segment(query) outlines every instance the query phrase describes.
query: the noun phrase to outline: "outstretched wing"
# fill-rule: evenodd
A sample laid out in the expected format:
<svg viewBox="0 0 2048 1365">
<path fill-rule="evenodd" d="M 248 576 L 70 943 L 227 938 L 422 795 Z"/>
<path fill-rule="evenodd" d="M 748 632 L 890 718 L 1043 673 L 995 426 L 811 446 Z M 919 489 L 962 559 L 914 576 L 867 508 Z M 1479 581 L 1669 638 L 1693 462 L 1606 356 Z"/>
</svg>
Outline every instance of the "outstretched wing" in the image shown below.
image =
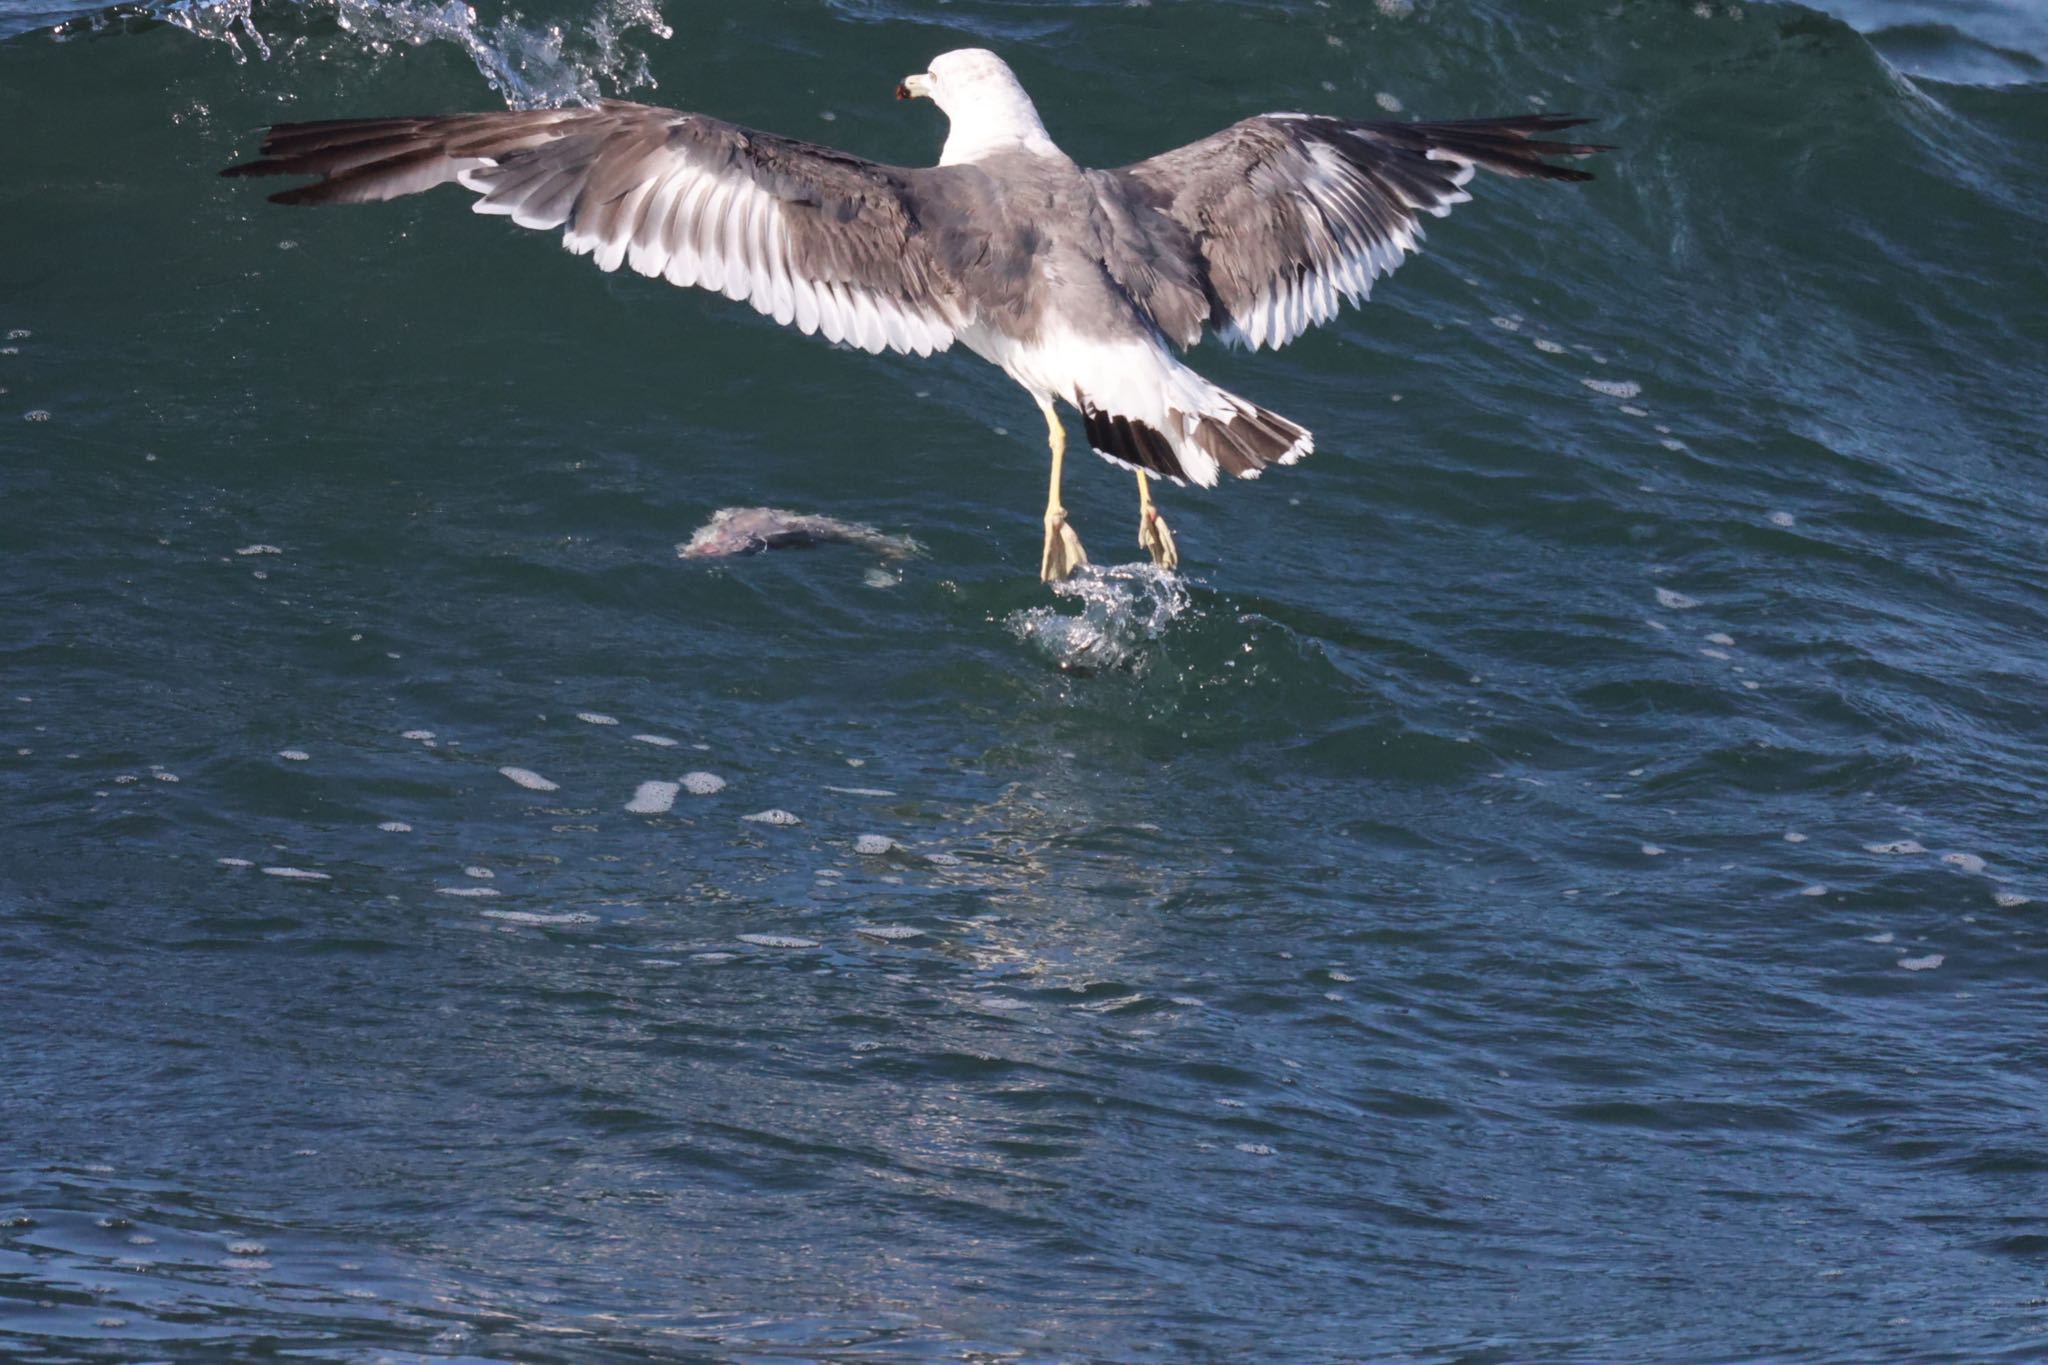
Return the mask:
<svg viewBox="0 0 2048 1365">
<path fill-rule="evenodd" d="M 1192 240 L 1211 301 L 1209 324 L 1227 342 L 1277 347 L 1335 316 L 1342 301 L 1361 302 L 1375 278 L 1391 273 L 1422 239 L 1421 213 L 1442 217 L 1469 197 L 1464 188 L 1477 166 L 1509 176 L 1586 181 L 1590 174 L 1544 161 L 1545 156 L 1586 156 L 1608 147 L 1538 140 L 1536 136 L 1580 125 L 1588 120 L 1548 114 L 1436 123 L 1351 122 L 1323 116 L 1282 113 L 1255 116 L 1201 141 L 1115 171 L 1140 203 L 1162 214 Z"/>
<path fill-rule="evenodd" d="M 563 245 L 610 272 L 625 263 L 641 274 L 722 292 L 781 322 L 864 348 L 926 354 L 949 347 L 962 320 L 960 307 L 917 227 L 913 170 L 882 166 L 848 154 L 697 115 L 615 100 L 596 107 L 288 124 L 271 128 L 262 145 L 263 159 L 228 168 L 223 175 L 317 175 L 319 180 L 272 196 L 279 203 L 301 204 L 378 202 L 454 182 L 478 194 L 475 212 L 508 215 L 521 227 L 564 230 Z"/>
</svg>

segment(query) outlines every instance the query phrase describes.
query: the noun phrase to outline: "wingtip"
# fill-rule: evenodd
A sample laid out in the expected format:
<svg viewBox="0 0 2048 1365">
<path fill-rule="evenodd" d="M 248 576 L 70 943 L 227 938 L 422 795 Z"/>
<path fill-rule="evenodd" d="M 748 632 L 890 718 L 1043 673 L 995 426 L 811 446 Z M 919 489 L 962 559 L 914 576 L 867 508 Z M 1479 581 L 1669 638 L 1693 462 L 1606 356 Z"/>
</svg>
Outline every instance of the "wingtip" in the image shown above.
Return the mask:
<svg viewBox="0 0 2048 1365">
<path fill-rule="evenodd" d="M 283 205 L 302 205 L 323 202 L 329 197 L 321 193 L 329 187 L 329 182 L 323 179 L 277 192 L 267 196 L 268 202 Z"/>
</svg>

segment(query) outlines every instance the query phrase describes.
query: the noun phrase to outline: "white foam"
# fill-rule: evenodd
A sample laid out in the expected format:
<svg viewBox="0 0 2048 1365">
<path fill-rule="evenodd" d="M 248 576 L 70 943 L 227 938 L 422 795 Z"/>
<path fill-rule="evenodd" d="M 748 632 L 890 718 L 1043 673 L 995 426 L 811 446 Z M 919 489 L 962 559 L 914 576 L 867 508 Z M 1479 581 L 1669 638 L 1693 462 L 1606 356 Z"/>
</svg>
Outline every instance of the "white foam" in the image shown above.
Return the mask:
<svg viewBox="0 0 2048 1365">
<path fill-rule="evenodd" d="M 506 766 L 499 769 L 499 773 L 517 785 L 528 790 L 539 792 L 553 792 L 559 790 L 559 785 L 530 770 L 518 767 Z"/>
<path fill-rule="evenodd" d="M 1895 855 L 1919 854 L 1927 851 L 1925 847 L 1916 841 L 1908 839 L 1885 842 L 1865 844 L 1864 849 L 1872 854 Z"/>
<path fill-rule="evenodd" d="M 839 794 L 863 797 L 880 798 L 892 797 L 897 794 L 885 789 L 858 787 L 848 787 L 825 785 L 824 790 Z"/>
<path fill-rule="evenodd" d="M 1724 632 L 1715 632 L 1704 637 L 1712 644 L 1732 648 L 1736 643 L 1733 637 Z"/>
<path fill-rule="evenodd" d="M 1640 384 L 1630 381 L 1616 381 L 1582 377 L 1581 384 L 1597 393 L 1619 399 L 1626 400 L 1638 397 L 1642 391 Z"/>
<path fill-rule="evenodd" d="M 744 933 L 736 936 L 738 941 L 755 946 L 782 949 L 805 949 L 816 948 L 820 946 L 818 941 L 799 936 L 767 933 Z"/>
<path fill-rule="evenodd" d="M 1827 895 L 1830 889 L 1824 884 L 1814 884 L 1802 888 L 1799 895 L 1809 897 L 1818 897 Z"/>
<path fill-rule="evenodd" d="M 233 857 L 222 857 L 215 860 L 219 866 L 230 868 L 247 868 L 256 866 L 251 860 Z"/>
<path fill-rule="evenodd" d="M 436 893 L 448 896 L 464 898 L 492 898 L 500 896 L 501 892 L 494 888 L 478 886 L 456 886 L 452 887 L 436 887 Z"/>
<path fill-rule="evenodd" d="M 1675 453 L 1684 452 L 1687 448 L 1685 442 L 1675 437 L 1665 436 L 1658 441 L 1659 446 L 1669 452 Z"/>
<path fill-rule="evenodd" d="M 578 712 L 577 719 L 589 724 L 603 726 L 615 726 L 620 723 L 616 718 L 606 714 L 593 712 Z"/>
<path fill-rule="evenodd" d="M 478 912 L 482 916 L 512 923 L 535 925 L 583 924 L 596 922 L 596 916 L 580 912 L 549 913 L 496 909 L 489 909 Z"/>
<path fill-rule="evenodd" d="M 1781 528 L 1788 528 L 1794 525 L 1796 520 L 1793 514 L 1785 511 L 1772 511 L 1767 518 L 1770 523 Z"/>
<path fill-rule="evenodd" d="M 1659 587 L 1654 590 L 1656 600 L 1660 606 L 1673 610 L 1686 610 L 1698 607 L 1701 602 L 1690 596 L 1667 588 Z"/>
<path fill-rule="evenodd" d="M 1619 410 L 1625 415 L 1641 418 L 1649 416 L 1648 412 L 1643 408 L 1630 404 L 1624 404 Z"/>
<path fill-rule="evenodd" d="M 493 870 L 487 867 L 478 865 L 465 866 L 464 872 L 466 876 L 480 880 L 490 880 L 496 878 Z"/>
<path fill-rule="evenodd" d="M 294 762 L 302 762 L 309 761 L 311 755 L 306 751 L 295 749 L 285 749 L 278 751 L 277 756 L 284 760 Z"/>
<path fill-rule="evenodd" d="M 239 556 L 278 555 L 282 553 L 281 549 L 274 545 L 263 543 L 257 543 L 237 548 L 234 553 Z"/>
<path fill-rule="evenodd" d="M 261 869 L 264 874 L 290 880 L 325 881 L 333 879 L 329 874 L 287 866 L 266 866 Z"/>
<path fill-rule="evenodd" d="M 681 788 L 677 782 L 653 780 L 640 783 L 625 808 L 629 813 L 644 814 L 662 814 L 670 811 Z"/>
<path fill-rule="evenodd" d="M 1986 860 L 1979 855 L 1963 852 L 1954 852 L 1942 855 L 1941 862 L 1955 866 L 1968 874 L 1982 874 L 1986 868 Z"/>
<path fill-rule="evenodd" d="M 1490 319 L 1493 325 L 1507 332 L 1519 332 L 1522 323 L 1519 318 L 1503 316 L 1496 316 Z"/>
<path fill-rule="evenodd" d="M 713 964 L 723 963 L 736 960 L 737 954 L 721 951 L 707 951 L 692 954 L 690 960 L 694 962 Z"/>
<path fill-rule="evenodd" d="M 1641 852 L 1647 856 L 1662 856 L 1666 850 L 1660 846 L 1645 842 L 1641 847 Z"/>
<path fill-rule="evenodd" d="M 900 848 L 898 842 L 887 836 L 872 834 L 862 834 L 856 838 L 854 845 L 855 853 L 876 856 L 887 854 Z"/>
<path fill-rule="evenodd" d="M 411 741 L 420 742 L 432 740 L 436 737 L 434 731 L 422 729 L 413 729 L 402 732 L 401 738 Z"/>
<path fill-rule="evenodd" d="M 1881 945 L 1893 943 L 1896 935 L 1890 931 L 1883 931 L 1864 936 L 1864 941 Z"/>
<path fill-rule="evenodd" d="M 921 936 L 922 931 L 912 926 L 900 925 L 859 925 L 854 932 L 861 936 L 886 941 L 900 941 Z"/>
<path fill-rule="evenodd" d="M 696 796 L 709 796 L 724 790 L 728 785 L 726 780 L 719 775 L 705 771 L 693 771 L 683 775 L 680 782 L 681 788 Z"/>
<path fill-rule="evenodd" d="M 878 567 L 870 567 L 864 571 L 862 580 L 865 586 L 876 589 L 890 589 L 900 585 L 903 580 L 901 574 L 890 570 Z"/>
<path fill-rule="evenodd" d="M 1945 955 L 1940 953 L 1931 953 L 1921 957 L 1901 957 L 1896 965 L 1905 970 L 1912 971 L 1927 971 L 1941 967 L 1945 961 Z"/>
<path fill-rule="evenodd" d="M 410 833 L 414 829 L 411 825 L 405 822 L 393 820 L 379 823 L 377 827 L 380 831 L 391 833 Z"/>
<path fill-rule="evenodd" d="M 955 866 L 963 862 L 961 858 L 951 852 L 941 851 L 926 855 L 927 861 L 933 864 L 943 866 Z"/>
<path fill-rule="evenodd" d="M 1994 893 L 1993 902 L 1997 907 L 2005 909 L 2013 909 L 2022 907 L 2031 903 L 2031 897 L 2020 893 L 2002 891 Z"/>
<path fill-rule="evenodd" d="M 167 771 L 157 771 L 152 774 L 154 780 L 164 783 L 178 783 L 182 780 L 175 774 Z"/>
<path fill-rule="evenodd" d="M 631 737 L 634 741 L 658 747 L 667 748 L 677 747 L 678 741 L 669 737 L 651 734 L 636 734 Z"/>
<path fill-rule="evenodd" d="M 802 823 L 799 817 L 785 810 L 777 808 L 771 808 L 741 817 L 744 821 L 775 826 L 792 826 Z"/>
<path fill-rule="evenodd" d="M 1235 1144 L 1237 1150 L 1247 1154 L 1261 1156 L 1269 1156 L 1276 1155 L 1276 1150 L 1268 1144 L 1260 1143 L 1242 1142 Z"/>
<path fill-rule="evenodd" d="M 1149 644 L 1163 637 L 1194 605 L 1185 580 L 1166 570 L 1147 564 L 1102 567 L 1088 564 L 1066 580 L 1050 585 L 1055 597 L 1080 603 L 1080 613 L 1072 616 L 1050 605 L 1013 612 L 1004 622 L 1019 639 L 1037 646 L 1062 668 L 1103 669 L 1143 665 Z"/>
<path fill-rule="evenodd" d="M 1565 354 L 1567 348 L 1559 343 L 1542 338 L 1537 338 L 1532 343 L 1537 350 L 1547 354 Z"/>
<path fill-rule="evenodd" d="M 1809 841 L 1806 834 L 1794 831 L 1786 831 L 1782 837 L 1785 842 L 1799 844 Z"/>
</svg>

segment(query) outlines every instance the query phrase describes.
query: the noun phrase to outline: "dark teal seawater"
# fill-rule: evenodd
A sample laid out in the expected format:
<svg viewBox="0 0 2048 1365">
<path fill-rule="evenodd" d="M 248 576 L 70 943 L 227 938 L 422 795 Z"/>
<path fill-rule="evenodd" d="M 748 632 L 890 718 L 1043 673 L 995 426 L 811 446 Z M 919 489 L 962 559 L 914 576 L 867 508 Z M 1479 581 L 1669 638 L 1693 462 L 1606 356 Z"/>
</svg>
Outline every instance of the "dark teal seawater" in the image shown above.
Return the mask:
<svg viewBox="0 0 2048 1365">
<path fill-rule="evenodd" d="M 481 13 L 325 4 L 80 15 L 9 1 L 0 15 L 0 1357 L 28 1362 L 228 1359 L 1289 1361 L 2022 1360 L 2048 1352 L 2048 677 L 2042 436 L 2048 429 L 2048 45 L 2031 4 L 1456 3 L 667 3 L 665 38 L 630 6 Z M 1000 47 L 1081 160 L 1119 164 L 1269 107 L 1457 117 L 1553 106 L 1593 114 L 1616 151 L 1586 188 L 1487 182 L 1370 305 L 1277 355 L 1196 354 L 1203 371 L 1315 429 L 1316 456 L 1251 486 L 1164 495 L 1187 565 L 1177 582 L 1135 572 L 1056 598 L 1034 581 L 1043 444 L 1023 393 L 978 361 L 837 354 L 720 299 L 611 276 L 448 195 L 365 210 L 295 213 L 212 175 L 277 119 L 478 108 L 620 90 L 911 162 L 935 155 L 935 112 L 886 97 L 939 49 Z M 715 508 L 764 502 L 874 523 L 930 551 L 894 569 L 841 546 L 704 566 L 673 551 Z M 1098 561 L 1135 557 L 1129 478 L 1083 459 L 1065 499 Z M 654 816 L 625 810 L 638 785 L 699 769 L 730 784 Z"/>
</svg>

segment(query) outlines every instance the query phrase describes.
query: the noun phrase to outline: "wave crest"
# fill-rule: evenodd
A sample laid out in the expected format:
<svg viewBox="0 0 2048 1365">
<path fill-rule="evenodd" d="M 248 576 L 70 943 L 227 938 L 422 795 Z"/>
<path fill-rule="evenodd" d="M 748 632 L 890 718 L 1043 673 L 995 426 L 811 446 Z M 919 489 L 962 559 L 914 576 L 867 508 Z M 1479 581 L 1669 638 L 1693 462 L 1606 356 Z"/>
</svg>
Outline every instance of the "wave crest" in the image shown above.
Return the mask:
<svg viewBox="0 0 2048 1365">
<path fill-rule="evenodd" d="M 461 49 L 510 108 L 529 108 L 596 103 L 606 92 L 656 86 L 645 55 L 626 44 L 627 35 L 640 29 L 663 41 L 673 36 L 656 0 L 602 0 L 574 21 L 534 21 L 509 11 L 488 20 L 466 0 L 284 0 L 259 5 L 256 0 L 182 0 L 155 10 L 154 16 L 204 38 L 225 43 L 242 62 L 252 53 L 264 61 L 306 39 L 286 40 L 278 36 L 314 17 L 329 15 L 355 45 L 381 57 L 397 47 L 447 42 Z"/>
</svg>

